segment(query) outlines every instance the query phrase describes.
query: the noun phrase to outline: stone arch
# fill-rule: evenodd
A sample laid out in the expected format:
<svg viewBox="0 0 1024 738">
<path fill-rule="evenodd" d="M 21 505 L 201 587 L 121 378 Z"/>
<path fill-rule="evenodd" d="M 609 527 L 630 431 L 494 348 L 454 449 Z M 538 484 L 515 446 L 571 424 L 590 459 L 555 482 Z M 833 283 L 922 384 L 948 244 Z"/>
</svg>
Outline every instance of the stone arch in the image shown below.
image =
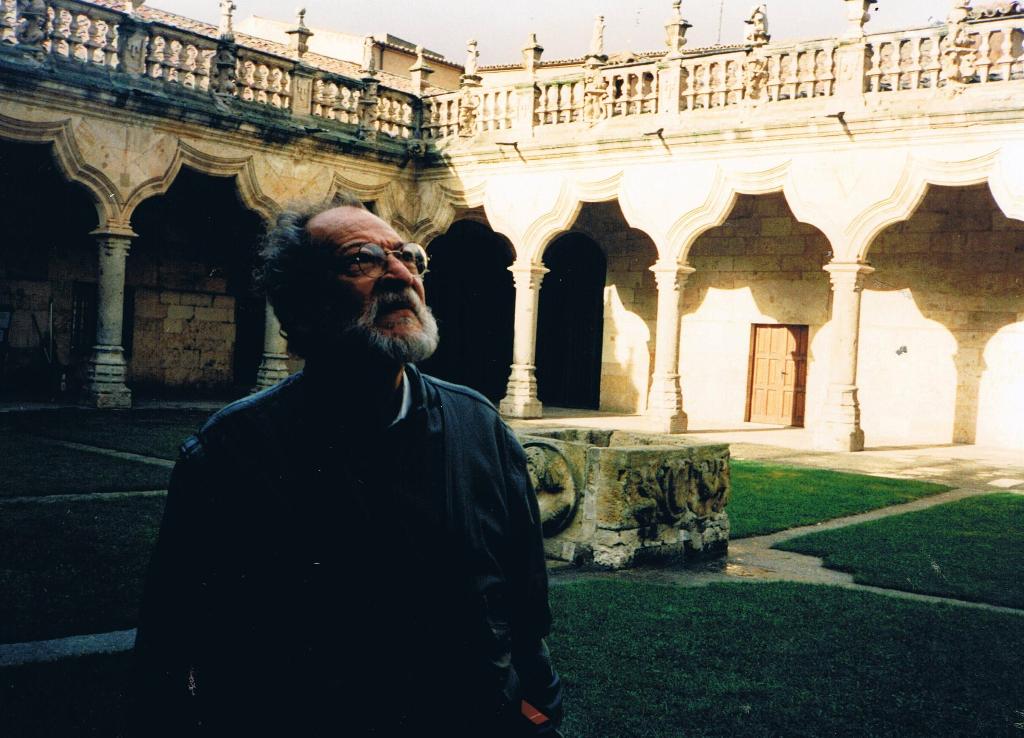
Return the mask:
<svg viewBox="0 0 1024 738">
<path fill-rule="evenodd" d="M 831 259 L 829 239 L 817 228 L 796 218 L 783 191 L 777 190 L 755 194 L 732 194 L 732 206 L 718 226 L 702 229 L 688 248 L 686 260 L 696 270 L 690 275 L 683 293 L 680 362 L 681 383 L 685 387 L 715 387 L 713 392 L 684 394 L 686 412 L 693 423 L 738 427 L 745 421 L 802 426 L 814 425 L 826 385 L 827 372 L 813 349 L 829 321 L 829 279 L 821 267 Z M 790 356 L 795 372 L 791 390 L 786 388 L 781 376 L 758 377 L 755 371 L 758 342 L 773 344 L 782 340 L 791 341 L 798 358 Z M 791 391 L 792 409 L 758 407 L 757 398 L 780 397 Z M 776 365 L 773 359 L 760 362 Z M 776 414 L 780 420 L 766 419 Z"/>
<path fill-rule="evenodd" d="M 183 141 L 179 140 L 170 164 L 160 176 L 152 178 L 136 186 L 125 202 L 124 211 L 129 218 L 141 203 L 152 197 L 165 194 L 172 186 L 183 166 L 187 166 L 196 171 L 215 177 L 233 177 L 239 198 L 246 208 L 260 215 L 265 223 L 270 223 L 281 209 L 281 205 L 265 195 L 259 182 L 253 155 L 231 157 L 211 155 Z"/>
<path fill-rule="evenodd" d="M 865 279 L 862 310 L 860 375 L 862 422 L 866 432 L 892 443 L 977 443 L 980 437 L 985 444 L 1012 447 L 1017 436 L 1002 414 L 1019 387 L 1007 369 L 1024 350 L 1019 318 L 1024 311 L 1024 221 L 1007 217 L 985 181 L 965 186 L 929 185 L 911 217 L 892 224 L 872 240 L 871 251 L 874 273 Z M 909 419 L 888 410 L 906 396 L 913 396 L 921 409 Z M 900 365 L 913 365 L 916 370 L 901 383 L 893 380 Z M 926 359 L 941 343 L 949 365 Z M 879 346 L 879 336 L 888 337 L 890 345 L 874 357 L 864 353 Z"/>
<path fill-rule="evenodd" d="M 75 127 L 71 118 L 58 121 L 27 121 L 0 114 L 0 138 L 11 141 L 28 143 L 51 144 L 52 155 L 65 179 L 80 185 L 91 195 L 98 217 L 98 228 L 104 229 L 111 225 L 116 226 L 127 221 L 127 217 L 124 213 L 125 205 L 120 190 L 105 172 L 88 162 L 81 152 L 75 137 Z"/>
<path fill-rule="evenodd" d="M 7 174 L 0 186 L 0 198 L 8 212 L 0 255 L 0 308 L 4 330 L 0 340 L 0 388 L 50 399 L 58 394 L 62 372 L 66 389 L 73 393 L 85 383 L 85 364 L 95 343 L 98 296 L 97 245 L 93 233 L 100 221 L 93 193 L 79 181 L 68 179 L 51 142 L 0 139 L 0 170 Z"/>
</svg>

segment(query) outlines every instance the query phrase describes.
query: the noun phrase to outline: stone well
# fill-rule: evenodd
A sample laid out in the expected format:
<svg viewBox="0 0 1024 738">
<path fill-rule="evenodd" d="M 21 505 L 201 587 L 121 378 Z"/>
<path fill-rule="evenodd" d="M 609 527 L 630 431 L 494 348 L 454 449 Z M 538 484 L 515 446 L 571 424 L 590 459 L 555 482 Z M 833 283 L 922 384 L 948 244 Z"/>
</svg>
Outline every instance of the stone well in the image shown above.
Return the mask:
<svg viewBox="0 0 1024 738">
<path fill-rule="evenodd" d="M 653 560 L 689 561 L 693 558 L 724 555 L 728 547 L 729 523 L 725 509 L 730 493 L 729 450 L 727 444 L 699 444 L 669 436 L 583 429 L 546 429 L 519 433 L 540 506 L 547 556 L 554 559 L 615 569 Z"/>
</svg>

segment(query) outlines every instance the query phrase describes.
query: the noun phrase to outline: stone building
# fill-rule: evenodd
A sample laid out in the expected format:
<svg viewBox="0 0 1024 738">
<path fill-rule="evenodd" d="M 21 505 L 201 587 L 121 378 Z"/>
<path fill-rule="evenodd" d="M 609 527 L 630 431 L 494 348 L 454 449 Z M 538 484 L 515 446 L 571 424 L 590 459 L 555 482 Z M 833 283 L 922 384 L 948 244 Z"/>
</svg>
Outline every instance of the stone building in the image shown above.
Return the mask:
<svg viewBox="0 0 1024 738">
<path fill-rule="evenodd" d="M 585 56 L 549 62 L 534 35 L 515 64 L 478 67 L 475 41 L 459 67 L 393 36 L 367 37 L 358 60 L 350 36 L 315 47 L 302 16 L 292 26 L 252 21 L 234 29 L 230 0 L 217 28 L 128 1 L 0 0 L 0 185 L 8 214 L 0 260 L 1 381 L 7 386 L 39 381 L 42 366 L 66 365 L 92 404 L 126 407 L 134 390 L 267 385 L 285 375 L 290 361 L 273 315 L 249 290 L 254 243 L 275 212 L 292 200 L 325 201 L 346 187 L 432 255 L 428 291 L 445 339 L 427 370 L 481 388 L 511 417 L 537 417 L 546 405 L 642 414 L 659 431 L 758 423 L 808 427 L 824 449 L 859 450 L 863 445 L 969 443 L 1024 450 L 1024 10 L 1019 1 L 973 8 L 967 0 L 952 0 L 947 23 L 875 35 L 864 30 L 872 0 L 845 0 L 848 27 L 836 38 L 773 43 L 762 8 L 752 15 L 744 44 L 690 49 L 681 2 L 666 2 L 666 48 L 642 53 L 606 53 L 600 19 Z"/>
</svg>

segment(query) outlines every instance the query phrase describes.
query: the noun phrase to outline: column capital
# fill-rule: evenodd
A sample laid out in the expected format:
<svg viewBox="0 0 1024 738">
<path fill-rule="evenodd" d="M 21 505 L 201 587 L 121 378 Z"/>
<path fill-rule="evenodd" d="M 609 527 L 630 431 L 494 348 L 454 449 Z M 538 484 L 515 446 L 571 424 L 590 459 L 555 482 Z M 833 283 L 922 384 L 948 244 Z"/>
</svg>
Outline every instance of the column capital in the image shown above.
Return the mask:
<svg viewBox="0 0 1024 738">
<path fill-rule="evenodd" d="M 833 290 L 844 289 L 855 291 L 862 291 L 864 278 L 873 273 L 875 269 L 866 263 L 854 262 L 831 262 L 822 268 L 829 274 Z"/>
<path fill-rule="evenodd" d="M 507 268 L 513 275 L 515 287 L 518 289 L 526 287 L 535 290 L 539 289 L 543 278 L 550 270 L 542 265 L 532 264 L 521 264 L 515 263 Z"/>
<path fill-rule="evenodd" d="M 654 273 L 659 291 L 668 289 L 681 291 L 690 275 L 697 270 L 689 265 L 682 265 L 674 261 L 659 261 L 649 268 Z"/>
<path fill-rule="evenodd" d="M 138 234 L 132 230 L 130 224 L 126 223 L 108 223 L 107 225 L 98 227 L 88 234 L 100 238 L 115 238 L 132 239 L 138 237 Z"/>
</svg>

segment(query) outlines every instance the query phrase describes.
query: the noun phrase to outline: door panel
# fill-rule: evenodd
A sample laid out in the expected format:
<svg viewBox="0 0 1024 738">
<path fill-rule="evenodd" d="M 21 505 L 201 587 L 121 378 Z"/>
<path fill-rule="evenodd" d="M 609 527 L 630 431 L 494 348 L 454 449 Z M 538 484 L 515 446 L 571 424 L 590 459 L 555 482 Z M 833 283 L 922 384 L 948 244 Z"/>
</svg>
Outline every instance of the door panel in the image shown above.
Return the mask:
<svg viewBox="0 0 1024 738">
<path fill-rule="evenodd" d="M 749 422 L 800 426 L 804 425 L 808 335 L 808 326 L 796 325 L 753 325 L 752 329 L 750 374 L 747 418 Z"/>
</svg>

